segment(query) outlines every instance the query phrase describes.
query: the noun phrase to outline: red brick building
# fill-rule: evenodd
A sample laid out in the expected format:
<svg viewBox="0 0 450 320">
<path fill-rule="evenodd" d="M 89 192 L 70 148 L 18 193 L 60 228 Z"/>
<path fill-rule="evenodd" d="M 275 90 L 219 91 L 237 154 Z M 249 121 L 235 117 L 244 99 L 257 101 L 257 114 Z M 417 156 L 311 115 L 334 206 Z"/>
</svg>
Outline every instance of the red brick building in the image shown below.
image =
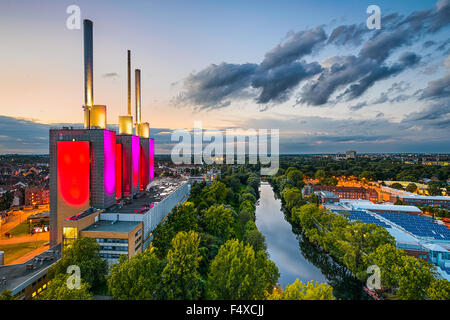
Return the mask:
<svg viewBox="0 0 450 320">
<path fill-rule="evenodd" d="M 25 205 L 40 205 L 49 204 L 49 190 L 41 187 L 26 187 L 25 190 Z"/>
<path fill-rule="evenodd" d="M 360 199 L 365 200 L 369 200 L 373 202 L 377 202 L 378 198 L 378 192 L 372 189 L 368 189 L 361 187 L 335 186 L 314 185 L 312 187 L 313 191 L 326 191 L 334 193 L 337 196 L 342 199 L 351 199 L 356 200 Z"/>
</svg>

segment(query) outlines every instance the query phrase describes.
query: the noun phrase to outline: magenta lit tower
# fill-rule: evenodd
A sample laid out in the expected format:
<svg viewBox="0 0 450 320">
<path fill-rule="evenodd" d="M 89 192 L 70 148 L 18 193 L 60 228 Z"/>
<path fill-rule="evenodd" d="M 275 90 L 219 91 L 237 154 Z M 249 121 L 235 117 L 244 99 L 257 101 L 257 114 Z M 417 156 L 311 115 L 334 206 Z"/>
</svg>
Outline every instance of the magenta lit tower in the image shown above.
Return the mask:
<svg viewBox="0 0 450 320">
<path fill-rule="evenodd" d="M 116 177 L 116 133 L 106 129 L 106 105 L 94 105 L 93 84 L 93 23 L 89 20 L 84 20 L 84 47 L 85 101 L 83 106 L 84 112 L 84 129 L 63 128 L 63 129 L 50 129 L 50 243 L 54 245 L 70 239 L 71 234 L 65 234 L 61 225 L 62 221 L 74 215 L 93 207 L 99 209 L 109 207 L 115 203 Z"/>
</svg>

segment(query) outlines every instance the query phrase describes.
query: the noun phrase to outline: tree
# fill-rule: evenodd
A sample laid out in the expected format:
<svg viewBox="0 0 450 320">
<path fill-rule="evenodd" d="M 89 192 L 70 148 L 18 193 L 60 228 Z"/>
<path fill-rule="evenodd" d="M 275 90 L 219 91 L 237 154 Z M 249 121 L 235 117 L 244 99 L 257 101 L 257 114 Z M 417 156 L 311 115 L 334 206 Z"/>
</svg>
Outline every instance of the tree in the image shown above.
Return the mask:
<svg viewBox="0 0 450 320">
<path fill-rule="evenodd" d="M 201 296 L 202 280 L 199 271 L 199 264 L 202 258 L 198 249 L 200 241 L 199 235 L 193 231 L 185 232 L 183 231 L 178 233 L 172 241 L 172 246 L 167 255 L 167 263 L 162 272 L 162 279 L 163 289 L 168 299 L 179 300 L 177 299 L 193 300 L 197 299 Z"/>
<path fill-rule="evenodd" d="M 3 300 L 15 300 L 14 296 L 12 295 L 12 291 L 5 289 L 4 289 L 0 296 L 0 301 Z"/>
<path fill-rule="evenodd" d="M 256 228 L 246 230 L 244 238 L 246 244 L 250 244 L 253 248 L 256 251 L 261 250 L 265 251 L 267 248 L 264 235 Z"/>
<path fill-rule="evenodd" d="M 0 196 L 0 211 L 9 209 L 11 206 L 14 199 L 14 192 L 12 191 L 7 191 L 7 192 Z"/>
<path fill-rule="evenodd" d="M 249 201 L 253 203 L 257 202 L 256 201 L 256 197 L 252 194 L 248 192 L 244 192 L 240 194 L 239 199 L 240 202 Z"/>
<path fill-rule="evenodd" d="M 93 297 L 89 290 L 89 284 L 81 279 L 80 289 L 76 289 L 78 288 L 69 289 L 67 282 L 70 275 L 68 274 L 58 274 L 55 278 L 51 279 L 46 288 L 40 295 L 36 296 L 36 300 L 92 300 Z"/>
<path fill-rule="evenodd" d="M 325 283 L 320 284 L 311 280 L 306 285 L 302 283 L 299 279 L 296 279 L 294 283 L 286 286 L 284 292 L 280 292 L 280 288 L 275 288 L 272 294 L 268 298 L 268 300 L 336 300 L 332 293 L 333 289 L 332 287 Z"/>
<path fill-rule="evenodd" d="M 108 277 L 108 287 L 113 297 L 120 300 L 144 300 L 157 298 L 160 290 L 160 279 L 163 265 L 157 256 L 154 250 L 148 250 L 140 253 L 128 260 L 124 255 L 121 256 L 119 263 L 112 265 L 110 274 Z"/>
<path fill-rule="evenodd" d="M 50 278 L 57 276 L 59 274 L 66 274 L 67 268 L 71 265 L 77 265 L 80 269 L 82 278 L 88 283 L 90 288 L 95 292 L 97 290 L 102 288 L 106 283 L 106 276 L 108 269 L 106 261 L 99 257 L 100 245 L 92 238 L 86 238 L 82 237 L 75 240 L 72 245 L 64 249 L 62 259 L 59 261 L 50 269 L 49 274 Z"/>
<path fill-rule="evenodd" d="M 416 184 L 412 183 L 411 183 L 409 184 L 408 184 L 405 190 L 412 193 L 416 192 L 416 191 L 418 188 Z"/>
<path fill-rule="evenodd" d="M 428 191 L 431 196 L 438 196 L 442 195 L 441 188 L 440 190 L 441 185 L 439 181 L 432 181 L 428 183 Z"/>
<path fill-rule="evenodd" d="M 224 203 L 227 195 L 227 186 L 223 183 L 217 180 L 215 180 L 209 187 L 207 192 L 207 196 L 213 198 L 215 203 Z"/>
<path fill-rule="evenodd" d="M 403 190 L 403 188 L 402 184 L 401 184 L 397 182 L 390 185 L 390 187 L 394 189 Z"/>
<path fill-rule="evenodd" d="M 164 224 L 158 226 L 153 233 L 154 235 L 153 246 L 157 248 L 157 254 L 160 259 L 164 259 L 166 257 L 167 253 L 171 246 L 171 241 L 179 231 L 189 231 L 191 230 L 198 231 L 198 224 L 197 211 L 193 202 L 188 201 L 182 205 L 175 208 L 173 210 L 168 217 L 167 220 Z M 200 204 L 198 208 L 200 208 Z"/>
<path fill-rule="evenodd" d="M 292 170 L 290 170 L 286 175 L 288 181 L 298 188 L 302 188 L 304 184 L 303 181 L 303 174 L 300 170 L 296 169 Z"/>
<path fill-rule="evenodd" d="M 303 199 L 302 194 L 300 190 L 296 188 L 289 188 L 284 190 L 283 194 L 283 198 L 285 202 L 288 209 L 290 210 L 295 207 L 298 207 L 304 204 L 305 202 Z"/>
<path fill-rule="evenodd" d="M 255 175 L 256 174 L 251 174 L 247 180 L 247 185 L 251 186 L 254 190 L 258 190 L 260 184 L 260 180 L 259 176 Z"/>
<path fill-rule="evenodd" d="M 224 240 L 229 239 L 233 233 L 233 227 L 234 221 L 233 212 L 230 208 L 226 208 L 222 205 L 216 205 L 209 208 L 205 213 L 203 217 L 204 222 L 205 226 L 205 231 Z"/>
<path fill-rule="evenodd" d="M 427 295 L 430 299 L 435 300 L 450 300 L 450 281 L 443 279 L 433 280 L 427 291 Z"/>
<path fill-rule="evenodd" d="M 371 171 L 364 170 L 359 176 L 360 179 L 371 180 L 375 179 L 374 178 L 374 173 Z"/>
<path fill-rule="evenodd" d="M 405 254 L 404 252 L 398 249 L 392 244 L 385 244 L 380 246 L 373 252 L 369 256 L 369 261 L 371 261 L 380 268 L 381 274 L 381 283 L 383 287 L 393 288 L 398 286 L 398 275 L 393 272 L 394 266 L 402 265 L 403 258 Z"/>
<path fill-rule="evenodd" d="M 421 300 L 426 298 L 428 288 L 434 279 L 432 266 L 423 260 L 413 257 L 404 255 L 402 258 L 402 263 L 399 265 L 393 265 L 392 271 L 399 277 L 397 294 L 401 299 L 408 300 Z"/>
<path fill-rule="evenodd" d="M 251 245 L 246 245 L 236 239 L 232 239 L 227 241 L 221 248 L 211 264 L 210 270 L 207 281 L 207 288 L 208 298 L 213 299 L 251 300 L 256 299 L 263 299 L 267 291 L 271 291 L 278 279 L 279 275 L 278 269 L 274 263 L 268 259 L 266 253 L 261 250 L 255 252 Z"/>
<path fill-rule="evenodd" d="M 316 171 L 315 176 L 316 179 L 321 180 L 325 178 L 326 177 L 326 173 L 325 170 L 321 169 L 320 169 Z"/>
</svg>

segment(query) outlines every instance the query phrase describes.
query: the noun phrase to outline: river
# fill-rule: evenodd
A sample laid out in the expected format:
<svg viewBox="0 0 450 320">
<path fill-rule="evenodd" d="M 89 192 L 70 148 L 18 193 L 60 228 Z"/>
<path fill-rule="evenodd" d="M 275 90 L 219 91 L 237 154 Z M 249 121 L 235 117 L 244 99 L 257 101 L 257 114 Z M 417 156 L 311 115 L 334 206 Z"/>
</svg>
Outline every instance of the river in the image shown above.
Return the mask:
<svg viewBox="0 0 450 320">
<path fill-rule="evenodd" d="M 275 262 L 279 270 L 280 274 L 279 282 L 284 289 L 287 284 L 293 283 L 296 278 L 305 283 L 311 280 L 329 283 L 333 288 L 333 294 L 336 298 L 353 300 L 368 299 L 368 297 L 363 290 L 361 284 L 353 278 L 348 270 L 336 263 L 325 253 L 315 246 L 311 245 L 299 232 L 294 233 L 292 226 L 285 218 L 282 208 L 281 200 L 276 198 L 272 187 L 266 182 L 262 182 L 260 188 L 260 198 L 258 201 L 256 209 L 256 224 L 259 230 L 266 238 L 267 248 L 271 260 Z"/>
</svg>

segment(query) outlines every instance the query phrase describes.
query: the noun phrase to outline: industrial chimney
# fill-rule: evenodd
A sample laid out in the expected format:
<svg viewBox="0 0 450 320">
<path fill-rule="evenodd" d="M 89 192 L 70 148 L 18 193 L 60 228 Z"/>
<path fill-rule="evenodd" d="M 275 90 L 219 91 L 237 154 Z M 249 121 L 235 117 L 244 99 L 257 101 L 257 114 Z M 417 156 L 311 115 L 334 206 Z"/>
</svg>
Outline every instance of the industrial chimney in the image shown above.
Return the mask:
<svg viewBox="0 0 450 320">
<path fill-rule="evenodd" d="M 127 134 L 131 135 L 133 130 L 133 121 L 131 113 L 131 54 L 130 50 L 127 50 L 127 72 L 128 78 L 127 76 L 128 86 L 128 99 L 127 104 L 128 110 L 128 115 L 126 116 L 119 116 L 119 134 Z"/>
<path fill-rule="evenodd" d="M 141 79 L 140 74 L 141 76 L 140 69 L 136 69 L 135 72 L 135 89 L 136 109 L 136 128 L 138 128 L 138 127 L 141 122 Z"/>
<path fill-rule="evenodd" d="M 127 50 L 128 60 L 128 70 L 127 68 L 128 74 L 128 116 L 131 116 L 131 54 L 130 50 Z"/>
<path fill-rule="evenodd" d="M 91 125 L 90 122 L 90 112 L 93 105 L 93 24 L 91 20 L 84 19 L 83 23 L 84 33 L 84 59 L 85 89 L 85 103 L 83 107 L 84 109 L 84 128 L 89 129 Z"/>
</svg>

